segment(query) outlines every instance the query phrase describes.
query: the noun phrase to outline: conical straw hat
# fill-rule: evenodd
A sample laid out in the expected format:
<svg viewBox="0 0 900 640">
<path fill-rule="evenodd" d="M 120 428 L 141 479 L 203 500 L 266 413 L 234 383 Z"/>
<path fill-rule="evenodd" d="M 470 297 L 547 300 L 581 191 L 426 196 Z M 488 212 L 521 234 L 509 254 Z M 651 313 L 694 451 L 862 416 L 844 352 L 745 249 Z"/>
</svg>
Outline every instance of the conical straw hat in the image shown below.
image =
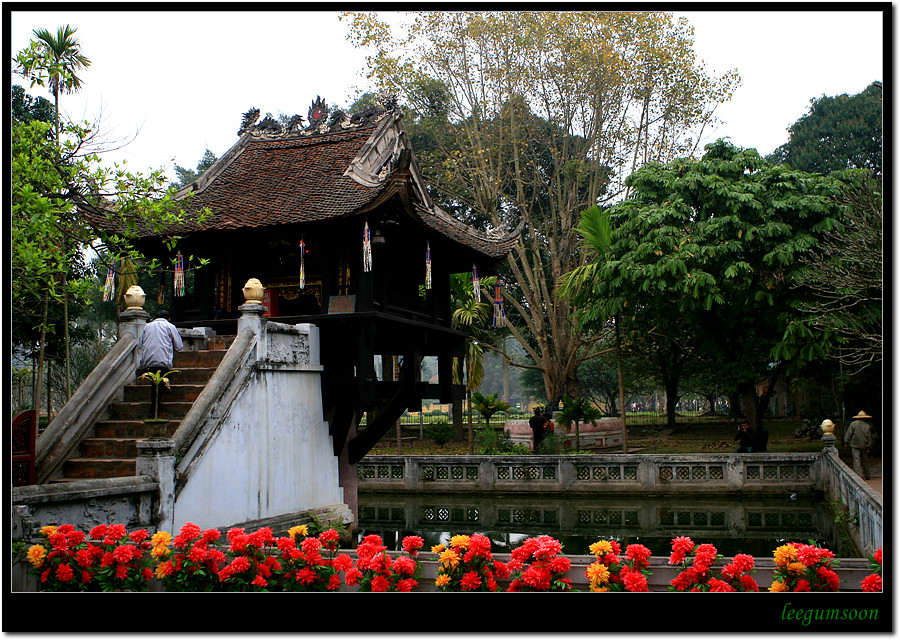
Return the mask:
<svg viewBox="0 0 900 640">
<path fill-rule="evenodd" d="M 852 420 L 853 419 L 872 419 L 872 416 L 869 415 L 864 412 L 866 411 L 860 411 L 857 415 L 853 416 Z"/>
</svg>

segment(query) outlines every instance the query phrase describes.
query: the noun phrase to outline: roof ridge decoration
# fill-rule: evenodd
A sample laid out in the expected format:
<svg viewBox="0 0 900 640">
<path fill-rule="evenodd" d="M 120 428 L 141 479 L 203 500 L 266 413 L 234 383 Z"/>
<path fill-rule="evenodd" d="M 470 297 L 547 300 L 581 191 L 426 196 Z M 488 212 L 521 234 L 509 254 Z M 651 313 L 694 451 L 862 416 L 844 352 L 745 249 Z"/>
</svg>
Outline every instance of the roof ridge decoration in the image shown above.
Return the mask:
<svg viewBox="0 0 900 640">
<path fill-rule="evenodd" d="M 384 95 L 380 97 L 381 106 L 370 106 L 357 114 L 349 115 L 339 108 L 329 112 L 329 108 L 323 99 L 318 95 L 308 109 L 307 118 L 310 125 L 303 127 L 304 117 L 296 114 L 284 125 L 269 114 L 259 123 L 260 110 L 254 107 L 244 113 L 237 135 L 242 136 L 249 134 L 253 137 L 280 138 L 332 133 L 349 129 L 360 128 L 376 123 L 399 108 L 395 95 Z"/>
</svg>

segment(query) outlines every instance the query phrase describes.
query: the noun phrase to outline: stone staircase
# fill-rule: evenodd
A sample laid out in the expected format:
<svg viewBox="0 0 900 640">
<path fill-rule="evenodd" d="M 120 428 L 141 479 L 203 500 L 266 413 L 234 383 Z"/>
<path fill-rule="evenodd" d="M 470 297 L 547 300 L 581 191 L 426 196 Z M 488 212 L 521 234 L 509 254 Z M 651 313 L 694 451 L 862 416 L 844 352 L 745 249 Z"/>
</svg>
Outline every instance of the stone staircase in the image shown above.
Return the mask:
<svg viewBox="0 0 900 640">
<path fill-rule="evenodd" d="M 159 416 L 166 421 L 150 421 L 150 382 L 137 379 L 125 387 L 123 400 L 110 403 L 79 446 L 78 451 L 63 464 L 61 476 L 53 482 L 63 482 L 87 479 L 131 476 L 136 475 L 137 441 L 152 437 L 171 437 L 221 362 L 231 341 L 227 340 L 222 348 L 206 350 L 176 352 L 173 367 L 179 371 L 169 376 L 171 389 L 164 393 Z"/>
</svg>

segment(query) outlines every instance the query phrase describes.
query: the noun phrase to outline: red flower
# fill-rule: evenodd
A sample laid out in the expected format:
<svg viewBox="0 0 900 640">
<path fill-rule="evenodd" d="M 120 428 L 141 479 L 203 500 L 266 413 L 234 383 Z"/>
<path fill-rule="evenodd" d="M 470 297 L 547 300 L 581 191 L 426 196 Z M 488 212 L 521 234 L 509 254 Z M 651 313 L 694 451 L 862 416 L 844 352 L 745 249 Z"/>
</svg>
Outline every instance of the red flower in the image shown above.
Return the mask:
<svg viewBox="0 0 900 640">
<path fill-rule="evenodd" d="M 339 541 L 339 534 L 333 528 L 323 532 L 319 536 L 319 538 L 322 543 L 327 549 L 332 550 L 337 549 Z"/>
<path fill-rule="evenodd" d="M 650 549 L 641 544 L 631 544 L 626 549 L 626 557 L 635 563 L 635 568 L 641 568 L 649 566 L 649 557 L 652 555 Z M 618 543 L 614 543 L 615 547 L 618 548 Z M 618 562 L 618 558 L 616 558 L 615 562 Z"/>
<path fill-rule="evenodd" d="M 757 583 L 753 577 L 748 575 L 741 575 L 738 579 L 745 592 L 746 591 L 751 591 L 755 592 L 759 591 L 759 587 Z"/>
<path fill-rule="evenodd" d="M 332 565 L 335 570 L 347 572 L 352 568 L 352 560 L 350 556 L 346 554 L 339 554 L 333 559 Z"/>
<path fill-rule="evenodd" d="M 877 549 L 873 556 L 874 561 L 878 563 L 880 565 L 882 565 L 882 548 L 878 548 L 880 549 Z"/>
<path fill-rule="evenodd" d="M 707 582 L 710 588 L 710 592 L 735 592 L 735 590 L 732 586 L 725 582 L 716 578 L 712 578 Z"/>
<path fill-rule="evenodd" d="M 352 586 L 356 585 L 362 576 L 362 572 L 357 569 L 351 569 L 345 572 L 345 581 L 347 585 Z"/>
<path fill-rule="evenodd" d="M 476 590 L 481 584 L 481 579 L 476 571 L 469 571 L 462 576 L 461 583 L 462 590 Z"/>
<path fill-rule="evenodd" d="M 810 584 L 807 580 L 803 579 L 799 579 L 795 585 L 794 592 L 806 592 L 810 591 Z"/>
<path fill-rule="evenodd" d="M 420 548 L 421 549 L 424 544 L 423 538 L 416 536 L 406 536 L 402 542 L 402 550 L 414 556 Z"/>
<path fill-rule="evenodd" d="M 72 568 L 69 564 L 60 564 L 57 568 L 56 575 L 59 580 L 63 582 L 67 582 L 71 581 L 74 577 L 74 572 Z"/>
<path fill-rule="evenodd" d="M 407 556 L 399 556 L 393 560 L 392 570 L 400 575 L 411 576 L 415 573 L 417 566 L 416 561 Z"/>
<path fill-rule="evenodd" d="M 550 561 L 549 566 L 550 571 L 559 574 L 567 572 L 571 567 L 571 563 L 570 559 L 564 556 L 557 556 Z"/>
<path fill-rule="evenodd" d="M 883 582 L 881 576 L 873 573 L 863 579 L 860 584 L 861 587 L 864 592 L 879 592 L 883 590 Z"/>
<path fill-rule="evenodd" d="M 390 583 L 387 578 L 381 575 L 376 575 L 372 580 L 370 584 L 372 592 L 384 592 L 388 591 L 390 587 Z"/>
<path fill-rule="evenodd" d="M 498 578 L 502 580 L 505 580 L 509 578 L 510 572 L 509 568 L 506 564 L 501 561 L 494 561 L 493 564 L 494 570 Z"/>
<path fill-rule="evenodd" d="M 417 586 L 417 581 L 411 578 L 407 578 L 398 581 L 397 586 L 397 590 L 400 592 L 411 592 L 414 587 Z"/>
<path fill-rule="evenodd" d="M 101 524 L 93 527 L 89 533 L 89 537 L 96 540 L 106 537 L 107 525 Z"/>
<path fill-rule="evenodd" d="M 340 576 L 337 574 L 332 574 L 329 580 L 327 587 L 327 591 L 334 591 L 340 588 L 341 584 Z"/>
<path fill-rule="evenodd" d="M 646 577 L 639 571 L 634 571 L 627 568 L 629 567 L 623 567 L 620 574 L 626 589 L 630 592 L 649 592 L 649 589 Z"/>
<path fill-rule="evenodd" d="M 130 540 L 136 544 L 139 544 L 150 537 L 149 533 L 144 529 L 140 529 L 133 532 L 129 535 Z"/>
<path fill-rule="evenodd" d="M 840 579 L 837 573 L 836 573 L 830 568 L 822 566 L 817 569 L 817 574 L 824 579 L 829 589 L 833 591 L 837 591 L 840 585 Z"/>
</svg>

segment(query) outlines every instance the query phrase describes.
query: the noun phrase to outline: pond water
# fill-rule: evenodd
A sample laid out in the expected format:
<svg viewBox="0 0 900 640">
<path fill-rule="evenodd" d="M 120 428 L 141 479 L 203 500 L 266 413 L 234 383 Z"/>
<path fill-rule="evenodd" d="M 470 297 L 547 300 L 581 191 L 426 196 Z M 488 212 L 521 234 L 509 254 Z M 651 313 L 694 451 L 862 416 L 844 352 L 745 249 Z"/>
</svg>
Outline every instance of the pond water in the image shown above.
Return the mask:
<svg viewBox="0 0 900 640">
<path fill-rule="evenodd" d="M 680 497 L 606 497 L 602 498 L 563 496 L 554 494 L 501 496 L 429 494 L 384 494 L 359 492 L 359 540 L 370 534 L 379 534 L 390 550 L 399 550 L 403 537 L 415 534 L 424 538 L 426 551 L 436 544 L 448 542 L 452 535 L 480 533 L 490 537 L 494 553 L 507 553 L 531 536 L 550 535 L 560 541 L 566 555 L 590 555 L 589 545 L 601 539 L 615 539 L 623 546 L 634 543 L 644 544 L 657 556 L 669 556 L 672 537 L 687 535 L 696 543 L 711 543 L 725 556 L 746 553 L 758 557 L 771 557 L 773 549 L 787 542 L 815 542 L 830 549 L 839 557 L 859 557 L 858 553 L 850 541 L 841 536 L 825 496 L 820 493 L 778 495 L 770 497 Z"/>
</svg>

